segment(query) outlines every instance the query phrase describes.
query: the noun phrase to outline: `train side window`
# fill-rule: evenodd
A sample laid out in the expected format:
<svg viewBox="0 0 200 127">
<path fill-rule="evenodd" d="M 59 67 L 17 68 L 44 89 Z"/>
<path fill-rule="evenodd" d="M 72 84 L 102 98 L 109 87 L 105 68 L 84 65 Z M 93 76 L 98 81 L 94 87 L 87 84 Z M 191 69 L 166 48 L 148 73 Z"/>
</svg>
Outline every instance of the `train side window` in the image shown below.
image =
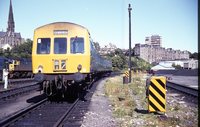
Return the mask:
<svg viewBox="0 0 200 127">
<path fill-rule="evenodd" d="M 66 54 L 67 50 L 67 38 L 54 38 L 54 54 Z"/>
<path fill-rule="evenodd" d="M 37 54 L 49 54 L 50 52 L 50 38 L 39 38 L 37 41 Z"/>
<path fill-rule="evenodd" d="M 70 49 L 71 53 L 75 54 L 76 53 L 84 53 L 84 38 L 76 37 L 74 39 L 74 37 L 70 39 L 70 46 L 71 44 L 70 48 L 72 49 Z"/>
</svg>

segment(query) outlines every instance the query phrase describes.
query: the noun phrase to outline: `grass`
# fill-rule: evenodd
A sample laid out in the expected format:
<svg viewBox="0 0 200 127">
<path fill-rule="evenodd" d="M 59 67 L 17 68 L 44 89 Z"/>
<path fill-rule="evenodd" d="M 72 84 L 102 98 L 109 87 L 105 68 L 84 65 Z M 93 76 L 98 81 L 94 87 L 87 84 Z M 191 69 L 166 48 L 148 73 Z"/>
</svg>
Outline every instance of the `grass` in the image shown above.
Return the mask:
<svg viewBox="0 0 200 127">
<path fill-rule="evenodd" d="M 146 81 L 145 80 L 145 75 L 141 74 L 133 74 L 133 78 L 132 83 L 124 84 L 123 83 L 123 75 L 114 77 L 107 79 L 107 80 L 104 87 L 105 87 L 105 94 L 109 99 L 112 105 L 113 113 L 114 116 L 118 121 L 119 126 L 123 127 L 140 126 L 146 126 L 154 127 L 158 126 L 161 127 L 183 125 L 185 120 L 190 121 L 192 120 L 192 118 L 187 116 L 182 115 L 182 119 L 180 114 L 178 118 L 177 116 L 180 112 L 184 113 L 185 112 L 182 106 L 178 103 L 174 104 L 173 106 L 169 106 L 169 104 L 167 104 L 167 112 L 168 116 L 167 117 L 163 117 L 159 115 L 157 115 L 153 113 L 149 113 L 145 114 L 139 113 L 135 110 L 139 107 L 143 109 L 143 110 L 147 110 L 147 104 L 145 86 Z M 193 113 L 193 115 L 189 115 L 195 117 L 199 115 L 195 113 L 191 112 L 189 113 Z M 185 110 L 188 110 L 187 106 Z M 196 123 L 195 119 L 194 122 Z"/>
<path fill-rule="evenodd" d="M 118 77 L 111 78 L 106 81 L 105 88 L 105 93 L 109 98 L 113 107 L 114 107 L 114 116 L 119 117 L 117 118 L 128 116 L 132 116 L 133 110 L 135 109 L 136 105 L 135 100 L 134 102 L 133 96 L 140 94 L 145 92 L 142 86 L 144 86 L 140 83 L 142 82 L 140 78 L 138 77 L 136 77 L 134 78 L 132 83 L 127 84 L 123 84 L 122 81 L 123 77 L 122 76 L 118 76 Z"/>
<path fill-rule="evenodd" d="M 105 89 L 105 93 L 109 98 L 113 107 L 114 107 L 114 116 L 118 117 L 131 116 L 132 116 L 133 108 L 132 108 L 135 104 L 135 103 L 131 96 L 132 96 L 131 92 L 129 88 L 129 85 L 126 85 L 122 84 L 122 77 L 118 77 L 120 78 L 110 78 L 110 79 L 106 81 Z"/>
</svg>

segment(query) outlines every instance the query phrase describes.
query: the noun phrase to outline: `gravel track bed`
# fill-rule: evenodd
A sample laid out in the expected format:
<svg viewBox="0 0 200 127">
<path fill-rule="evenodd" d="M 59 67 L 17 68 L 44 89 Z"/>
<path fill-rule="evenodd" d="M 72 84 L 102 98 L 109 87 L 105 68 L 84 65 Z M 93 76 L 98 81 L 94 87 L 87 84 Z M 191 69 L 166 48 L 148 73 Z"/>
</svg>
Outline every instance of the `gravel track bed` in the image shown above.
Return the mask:
<svg viewBox="0 0 200 127">
<path fill-rule="evenodd" d="M 2 99 L 0 102 L 0 120 L 17 112 L 18 111 L 22 110 L 23 109 L 40 100 L 41 100 L 42 97 L 39 91 L 34 91 L 27 93 L 19 95 L 20 96 L 14 97 L 13 97 L 4 101 Z"/>
</svg>

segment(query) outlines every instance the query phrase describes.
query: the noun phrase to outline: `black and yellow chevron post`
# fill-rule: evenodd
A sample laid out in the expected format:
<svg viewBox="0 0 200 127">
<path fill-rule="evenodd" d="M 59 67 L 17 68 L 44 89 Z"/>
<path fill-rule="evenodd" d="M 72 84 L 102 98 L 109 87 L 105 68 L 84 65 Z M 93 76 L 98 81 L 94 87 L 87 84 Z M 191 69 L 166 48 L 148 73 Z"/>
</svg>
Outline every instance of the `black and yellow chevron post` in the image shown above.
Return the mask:
<svg viewBox="0 0 200 127">
<path fill-rule="evenodd" d="M 123 84 L 128 84 L 129 78 L 129 71 L 125 71 L 123 78 Z"/>
<path fill-rule="evenodd" d="M 129 78 L 129 71 L 126 71 L 125 74 L 126 77 Z"/>
<path fill-rule="evenodd" d="M 148 101 L 148 108 L 149 112 L 155 112 L 157 111 L 162 112 L 166 112 L 166 77 L 162 76 L 152 76 L 150 81 Z"/>
</svg>

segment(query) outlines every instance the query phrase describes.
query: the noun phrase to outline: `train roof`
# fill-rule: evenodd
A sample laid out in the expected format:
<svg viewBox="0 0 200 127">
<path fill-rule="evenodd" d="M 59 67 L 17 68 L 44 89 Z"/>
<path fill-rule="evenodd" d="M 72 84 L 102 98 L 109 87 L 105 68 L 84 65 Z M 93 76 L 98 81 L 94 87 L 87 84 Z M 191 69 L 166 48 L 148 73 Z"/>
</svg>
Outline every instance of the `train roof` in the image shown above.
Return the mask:
<svg viewBox="0 0 200 127">
<path fill-rule="evenodd" d="M 74 25 L 75 26 L 80 27 L 87 30 L 89 34 L 90 34 L 87 28 L 78 24 L 70 22 L 52 22 L 54 23 L 50 23 L 39 27 L 34 30 L 38 30 L 44 27 L 53 25 L 62 24 Z"/>
<path fill-rule="evenodd" d="M 7 60 L 9 59 L 3 56 L 0 56 L 0 60 Z"/>
</svg>

